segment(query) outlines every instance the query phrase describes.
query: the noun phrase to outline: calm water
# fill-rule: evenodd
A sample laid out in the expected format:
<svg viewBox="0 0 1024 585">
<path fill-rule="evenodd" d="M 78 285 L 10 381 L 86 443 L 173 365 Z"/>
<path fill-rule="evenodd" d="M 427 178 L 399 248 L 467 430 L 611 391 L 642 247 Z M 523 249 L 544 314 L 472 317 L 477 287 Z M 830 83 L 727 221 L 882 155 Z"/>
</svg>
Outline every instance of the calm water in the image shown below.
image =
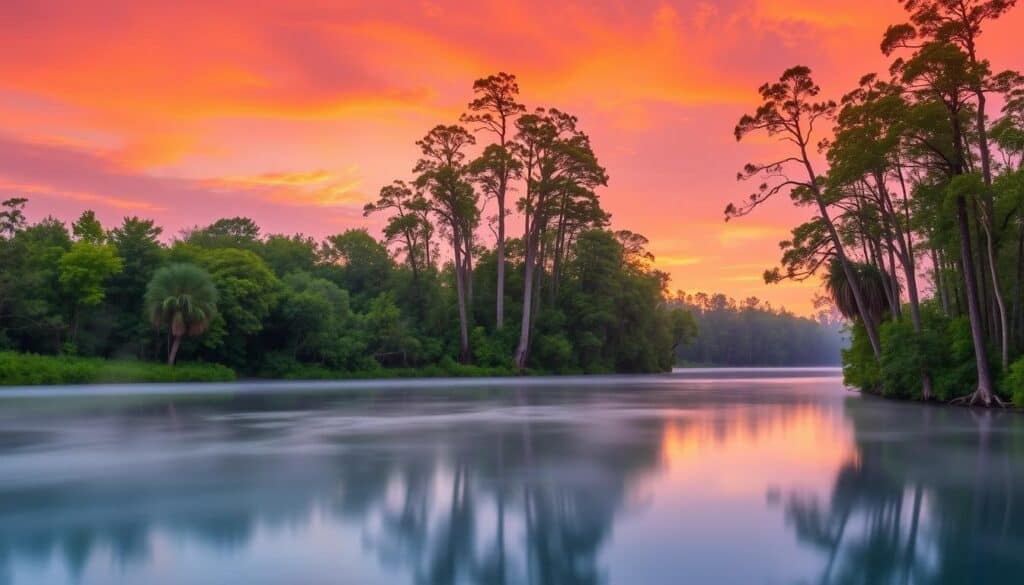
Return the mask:
<svg viewBox="0 0 1024 585">
<path fill-rule="evenodd" d="M 155 387 L 76 389 L 58 398 L 33 391 L 0 391 L 0 584 L 117 583 L 587 584 L 714 583 L 1024 583 L 1024 415 L 901 404 L 866 398 L 844 391 L 834 371 L 701 371 L 661 377 L 539 380 L 395 382 L 368 387 L 323 384 L 190 387 L 172 395 Z"/>
</svg>

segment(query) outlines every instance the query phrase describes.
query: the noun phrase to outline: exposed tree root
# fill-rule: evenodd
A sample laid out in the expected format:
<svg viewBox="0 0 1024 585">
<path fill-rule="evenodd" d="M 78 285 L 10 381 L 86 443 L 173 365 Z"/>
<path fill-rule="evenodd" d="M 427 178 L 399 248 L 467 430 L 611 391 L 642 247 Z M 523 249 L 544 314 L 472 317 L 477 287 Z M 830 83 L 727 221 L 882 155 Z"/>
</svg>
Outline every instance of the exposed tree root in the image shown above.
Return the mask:
<svg viewBox="0 0 1024 585">
<path fill-rule="evenodd" d="M 1007 408 L 1009 404 L 1000 399 L 995 393 L 984 393 L 980 390 L 976 390 L 971 394 L 954 399 L 948 403 L 952 405 L 979 406 L 993 408 Z M 987 400 L 985 394 L 989 394 Z"/>
</svg>

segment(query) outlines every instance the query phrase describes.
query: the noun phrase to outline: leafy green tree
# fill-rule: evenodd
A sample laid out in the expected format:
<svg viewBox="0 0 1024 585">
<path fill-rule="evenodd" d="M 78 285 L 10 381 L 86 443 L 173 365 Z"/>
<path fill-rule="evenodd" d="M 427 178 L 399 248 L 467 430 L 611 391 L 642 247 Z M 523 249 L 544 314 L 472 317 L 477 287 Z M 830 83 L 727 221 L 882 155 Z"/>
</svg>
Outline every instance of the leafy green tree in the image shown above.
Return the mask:
<svg viewBox="0 0 1024 585">
<path fill-rule="evenodd" d="M 144 352 L 143 345 L 151 328 L 144 310 L 143 301 L 147 286 L 156 270 L 162 265 L 165 251 L 159 240 L 163 230 L 152 221 L 133 216 L 124 218 L 121 225 L 110 230 L 106 238 L 123 263 L 123 270 L 111 277 L 107 286 L 106 302 L 109 306 L 107 310 L 115 322 L 114 330 L 110 342 L 113 350 L 118 354 L 128 351 L 141 356 Z"/>
<path fill-rule="evenodd" d="M 66 225 L 52 217 L 47 217 L 33 225 L 27 225 L 7 240 L 2 240 L 3 268 L 0 272 L 0 313 L 3 319 L 5 337 L 10 338 L 15 347 L 27 351 L 55 353 L 61 349 L 62 337 L 68 328 L 65 301 L 59 279 L 58 263 L 62 255 L 70 249 L 72 243 Z"/>
<path fill-rule="evenodd" d="M 852 284 L 856 282 L 846 248 L 829 210 L 829 202 L 822 188 L 822 178 L 815 172 L 810 150 L 815 144 L 814 125 L 825 123 L 835 115 L 836 105 L 833 101 L 817 101 L 821 89 L 812 79 L 810 69 L 802 65 L 785 70 L 776 83 L 767 83 L 758 88 L 762 102 L 754 114 L 743 115 L 734 131 L 737 141 L 756 133 L 762 133 L 791 145 L 793 149 L 787 156 L 765 163 L 749 163 L 738 176 L 741 181 L 761 176 L 764 180 L 742 205 L 729 204 L 725 211 L 727 220 L 745 215 L 780 192 L 786 192 L 796 204 L 815 206 L 818 217 L 828 233 L 834 252 Z M 876 357 L 881 355 L 876 327 L 867 315 L 867 307 L 859 287 L 852 286 L 851 291 L 859 311 L 865 322 L 865 329 Z"/>
<path fill-rule="evenodd" d="M 314 238 L 300 234 L 295 234 L 291 236 L 280 234 L 270 234 L 256 251 L 278 277 L 283 277 L 292 272 L 311 272 L 315 269 L 318 258 L 318 246 Z"/>
<path fill-rule="evenodd" d="M 852 272 L 866 304 L 866 313 L 877 328 L 881 322 L 888 305 L 886 292 L 883 285 L 885 277 L 875 266 L 865 263 L 854 263 Z M 843 316 L 850 320 L 861 319 L 861 313 L 853 297 L 853 287 L 848 279 L 848 272 L 843 270 L 837 259 L 833 259 L 830 264 L 825 282 L 825 287 L 833 303 Z"/>
<path fill-rule="evenodd" d="M 357 355 L 365 352 L 365 343 L 358 339 L 358 333 L 355 329 L 355 316 L 350 309 L 348 293 L 329 280 L 317 277 L 305 272 L 292 272 L 285 277 L 282 297 L 275 312 L 278 316 L 277 330 L 271 334 L 287 340 L 287 349 L 292 360 L 316 363 L 337 368 L 353 367 L 357 362 Z"/>
<path fill-rule="evenodd" d="M 517 132 L 516 154 L 521 162 L 526 183 L 524 196 L 516 204 L 524 216 L 524 286 L 520 336 L 514 358 L 516 368 L 526 368 L 530 349 L 533 320 L 536 312 L 541 266 L 545 254 L 542 248 L 548 240 L 554 240 L 564 234 L 564 220 L 568 198 L 581 198 L 596 201 L 594 189 L 607 184 L 608 177 L 603 167 L 599 165 L 587 135 L 577 128 L 578 121 L 575 117 L 555 109 L 538 109 L 534 113 L 522 115 L 516 120 Z M 554 234 L 549 233 L 552 221 L 556 221 Z"/>
<path fill-rule="evenodd" d="M 124 264 L 111 246 L 83 241 L 74 242 L 68 251 L 61 256 L 58 262 L 58 279 L 62 290 L 71 303 L 71 325 L 70 340 L 73 345 L 77 340 L 82 311 L 100 304 L 104 298 L 105 292 L 104 284 L 108 279 L 122 270 Z"/>
<path fill-rule="evenodd" d="M 438 217 L 449 238 L 453 254 L 453 266 L 459 326 L 459 357 L 462 362 L 470 361 L 470 314 L 468 308 L 472 303 L 472 275 L 474 244 L 474 232 L 479 222 L 478 195 L 467 180 L 467 169 L 465 163 L 466 149 L 476 143 L 475 139 L 465 128 L 455 125 L 437 125 L 423 138 L 417 142 L 422 154 L 413 171 L 417 174 L 416 185 L 430 193 L 431 209 Z"/>
<path fill-rule="evenodd" d="M 894 62 L 893 70 L 900 73 L 905 84 L 912 85 L 919 99 L 926 96 L 945 105 L 951 116 L 955 143 L 952 167 L 961 167 L 954 174 L 965 172 L 972 153 L 964 151 L 960 138 L 966 136 L 966 121 L 960 119 L 962 113 L 974 112 L 974 130 L 983 187 L 973 191 L 985 240 L 979 244 L 986 252 L 979 255 L 982 274 L 987 271 L 997 314 L 1003 371 L 1009 366 L 1009 321 L 998 274 L 996 259 L 999 243 L 992 190 L 993 178 L 987 110 L 988 94 L 1007 93 L 1024 85 L 1024 78 L 1018 73 L 1009 71 L 993 74 L 987 61 L 978 55 L 978 41 L 985 23 L 999 18 L 1016 5 L 1016 0 L 901 0 L 912 22 L 888 27 L 881 48 L 887 56 L 901 48 L 914 50 L 911 58 Z M 985 355 L 977 355 L 979 373 L 979 390 L 970 398 L 987 404 L 995 400 Z M 983 309 L 968 298 L 969 312 L 978 314 L 972 318 L 972 327 L 978 332 Z M 975 274 L 973 263 L 964 265 L 965 274 Z M 973 97 L 973 108 L 966 107 L 968 96 Z M 968 296 L 977 296 L 977 291 L 969 291 Z M 982 294 L 986 287 L 983 281 Z"/>
<path fill-rule="evenodd" d="M 357 309 L 364 310 L 371 300 L 390 287 L 393 268 L 393 263 L 386 247 L 376 240 L 364 229 L 350 229 L 342 233 L 327 237 L 321 246 L 320 257 L 325 266 L 323 273 L 342 288 L 348 291 Z"/>
<path fill-rule="evenodd" d="M 217 314 L 217 290 L 209 274 L 195 265 L 182 263 L 174 263 L 156 271 L 146 289 L 144 300 L 145 311 L 151 323 L 159 330 L 167 330 L 172 340 L 168 349 L 167 362 L 170 366 L 175 363 L 182 339 L 186 336 L 197 337 L 206 331 Z"/>
<path fill-rule="evenodd" d="M 518 101 L 519 87 L 515 76 L 504 72 L 474 81 L 473 89 L 476 96 L 469 104 L 470 113 L 464 114 L 461 120 L 493 135 L 495 142 L 487 146 L 481 156 L 470 163 L 469 172 L 487 197 L 493 197 L 497 204 L 496 222 L 497 226 L 496 241 L 496 329 L 502 329 L 504 322 L 505 282 L 505 263 L 506 217 L 508 213 L 506 198 L 510 182 L 517 179 L 523 165 L 514 157 L 510 144 L 515 118 L 525 112 L 526 108 Z"/>
<path fill-rule="evenodd" d="M 909 59 L 896 61 L 894 68 L 915 99 L 925 108 L 940 106 L 946 113 L 946 121 L 934 120 L 945 127 L 938 135 L 947 139 L 938 161 L 947 181 L 948 198 L 953 204 L 960 245 L 960 262 L 963 272 L 965 297 L 974 341 L 978 376 L 978 388 L 969 400 L 990 404 L 998 400 L 994 393 L 994 386 L 987 353 L 982 308 L 980 300 L 968 208 L 968 197 L 978 192 L 969 175 L 968 154 L 964 146 L 965 131 L 963 114 L 970 109 L 968 102 L 979 71 L 970 62 L 966 54 L 953 44 L 929 42 L 917 50 Z M 917 132 L 928 134 L 932 128 L 916 128 Z"/>
<path fill-rule="evenodd" d="M 403 181 L 395 181 L 390 185 L 383 187 L 377 202 L 365 204 L 364 216 L 379 212 L 391 213 L 383 232 L 387 244 L 398 244 L 400 253 L 404 253 L 407 264 L 412 272 L 413 279 L 418 280 L 421 272 L 432 266 L 431 253 L 431 237 L 435 228 L 429 219 L 430 205 L 422 193 L 415 191 Z"/>
<path fill-rule="evenodd" d="M 218 311 L 211 324 L 209 334 L 204 337 L 204 344 L 215 360 L 237 368 L 245 368 L 258 358 L 258 352 L 250 352 L 250 347 L 264 327 L 265 322 L 280 298 L 280 282 L 262 259 L 252 251 L 231 247 L 199 250 L 193 261 L 208 272 L 218 292 Z M 190 250 L 172 250 L 172 260 L 189 259 Z"/>
<path fill-rule="evenodd" d="M 420 349 L 418 341 L 412 333 L 410 325 L 395 302 L 392 293 L 384 293 L 372 300 L 367 312 L 363 318 L 363 327 L 367 334 L 370 349 L 375 359 L 380 363 L 394 365 L 407 365 L 416 360 Z"/>
<path fill-rule="evenodd" d="M 0 233 L 0 237 L 5 238 L 11 238 L 18 232 L 25 228 L 26 222 L 23 212 L 24 207 L 28 200 L 24 198 L 11 198 L 0 202 Z"/>
<path fill-rule="evenodd" d="M 86 210 L 72 225 L 72 233 L 78 241 L 99 245 L 105 243 L 107 238 L 104 229 L 92 210 Z"/>
<path fill-rule="evenodd" d="M 260 228 L 252 219 L 243 217 L 233 217 L 220 219 L 203 228 L 195 228 L 185 234 L 185 241 L 196 246 L 208 248 L 231 247 L 254 250 L 258 247 L 260 239 Z"/>
</svg>

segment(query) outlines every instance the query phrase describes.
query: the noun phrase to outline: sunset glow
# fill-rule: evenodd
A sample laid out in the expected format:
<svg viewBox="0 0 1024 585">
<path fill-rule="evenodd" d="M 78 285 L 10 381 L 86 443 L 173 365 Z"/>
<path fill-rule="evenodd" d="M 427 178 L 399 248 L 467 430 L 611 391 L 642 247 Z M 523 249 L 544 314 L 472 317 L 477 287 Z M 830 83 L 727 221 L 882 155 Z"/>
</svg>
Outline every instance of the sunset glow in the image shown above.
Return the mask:
<svg viewBox="0 0 1024 585">
<path fill-rule="evenodd" d="M 51 2 L 7 0 L 0 7 L 4 52 L 0 65 L 0 195 L 29 197 L 27 213 L 32 220 L 51 214 L 68 221 L 90 207 L 108 227 L 128 214 L 155 218 L 168 234 L 226 216 L 252 216 L 267 233 L 306 233 L 318 238 L 362 225 L 378 236 L 383 217 L 362 218 L 362 207 L 393 179 L 408 179 L 418 152 L 414 142 L 436 123 L 455 123 L 471 97 L 472 80 L 501 70 L 517 74 L 527 106 L 553 106 L 578 115 L 611 179 L 601 195 L 615 227 L 640 232 L 649 238 L 658 266 L 673 275 L 671 289 L 717 291 L 739 298 L 755 296 L 806 314 L 817 282 L 765 286 L 760 273 L 778 262 L 778 244 L 804 213 L 780 198 L 752 216 L 724 223 L 724 205 L 750 192 L 734 178 L 743 163 L 769 155 L 770 144 L 735 141 L 731 132 L 739 116 L 757 106 L 756 88 L 797 62 L 811 67 L 827 96 L 837 98 L 864 73 L 884 70 L 887 63 L 877 48 L 886 24 L 904 20 L 896 0 L 730 0 L 714 1 L 598 0 L 590 2 L 400 1 Z M 1020 67 L 1019 30 L 1024 29 L 1024 11 L 1017 10 L 986 27 L 983 53 L 1005 59 L 994 67 Z M 514 218 L 510 235 L 518 237 L 522 224 Z"/>
</svg>

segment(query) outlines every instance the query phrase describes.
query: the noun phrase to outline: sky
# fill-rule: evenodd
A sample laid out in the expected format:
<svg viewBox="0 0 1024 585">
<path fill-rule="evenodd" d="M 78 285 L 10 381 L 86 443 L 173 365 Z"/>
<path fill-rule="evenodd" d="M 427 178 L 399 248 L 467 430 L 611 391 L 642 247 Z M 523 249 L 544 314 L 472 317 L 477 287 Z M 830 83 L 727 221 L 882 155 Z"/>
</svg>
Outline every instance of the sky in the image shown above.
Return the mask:
<svg viewBox="0 0 1024 585">
<path fill-rule="evenodd" d="M 379 237 L 382 217 L 363 218 L 362 207 L 393 179 L 408 179 L 419 152 L 414 142 L 437 123 L 455 123 L 472 97 L 472 80 L 503 70 L 518 76 L 524 104 L 558 108 L 578 116 L 611 180 L 600 194 L 614 226 L 647 235 L 658 267 L 672 275 L 671 290 L 724 292 L 739 299 L 751 296 L 807 314 L 818 282 L 765 285 L 760 274 L 778 262 L 778 243 L 808 214 L 781 197 L 746 217 L 725 223 L 724 205 L 748 195 L 753 185 L 737 183 L 736 173 L 744 163 L 768 158 L 780 148 L 763 139 L 736 143 L 731 131 L 741 115 L 757 107 L 757 87 L 796 63 L 810 66 L 826 97 L 839 98 L 862 74 L 887 68 L 877 46 L 887 25 L 905 20 L 897 0 L 596 0 L 568 2 L 490 0 L 260 1 L 89 1 L 3 0 L 0 9 L 0 197 L 27 196 L 30 221 L 50 214 L 69 222 L 89 208 L 110 228 L 128 214 L 153 218 L 170 234 L 237 214 L 254 218 L 266 233 L 305 233 L 319 238 L 359 226 Z M 1024 30 L 1024 7 L 986 29 L 980 51 L 998 68 L 1023 66 L 1018 30 Z M 509 228 L 514 236 L 523 228 L 516 217 Z"/>
</svg>

